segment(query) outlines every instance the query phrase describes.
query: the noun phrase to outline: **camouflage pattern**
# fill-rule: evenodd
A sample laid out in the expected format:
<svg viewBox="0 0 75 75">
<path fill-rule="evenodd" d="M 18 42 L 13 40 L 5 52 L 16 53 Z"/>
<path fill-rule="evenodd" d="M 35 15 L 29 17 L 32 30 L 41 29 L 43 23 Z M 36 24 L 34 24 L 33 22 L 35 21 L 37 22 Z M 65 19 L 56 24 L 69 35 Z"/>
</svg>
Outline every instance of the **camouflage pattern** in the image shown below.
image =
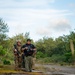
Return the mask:
<svg viewBox="0 0 75 75">
<path fill-rule="evenodd" d="M 15 64 L 15 70 L 19 70 L 20 69 L 22 65 L 22 61 L 21 50 L 21 46 L 17 46 L 17 47 L 19 54 L 17 54 L 14 50 L 14 54 Z"/>
<path fill-rule="evenodd" d="M 20 70 L 21 66 L 21 57 L 15 56 L 15 70 Z"/>
</svg>

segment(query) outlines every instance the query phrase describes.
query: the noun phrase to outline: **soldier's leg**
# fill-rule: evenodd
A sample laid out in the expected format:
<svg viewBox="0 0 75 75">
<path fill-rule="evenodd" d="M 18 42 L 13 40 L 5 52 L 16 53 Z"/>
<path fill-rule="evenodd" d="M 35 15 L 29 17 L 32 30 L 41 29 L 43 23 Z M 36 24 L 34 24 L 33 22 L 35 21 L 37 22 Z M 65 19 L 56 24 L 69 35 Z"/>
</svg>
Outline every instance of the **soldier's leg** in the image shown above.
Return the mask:
<svg viewBox="0 0 75 75">
<path fill-rule="evenodd" d="M 22 55 L 22 68 L 25 68 L 25 57 L 26 56 Z"/>
<path fill-rule="evenodd" d="M 32 56 L 29 56 L 29 71 L 32 72 L 32 70 L 33 58 Z"/>
<path fill-rule="evenodd" d="M 19 57 L 15 56 L 15 70 L 18 70 L 18 58 Z"/>
<path fill-rule="evenodd" d="M 22 68 L 25 68 L 25 61 L 26 60 L 22 59 Z"/>
<path fill-rule="evenodd" d="M 18 57 L 18 64 L 19 70 L 21 67 L 22 60 L 21 57 Z"/>
<path fill-rule="evenodd" d="M 25 69 L 28 73 L 29 71 L 29 56 L 25 57 Z"/>
</svg>

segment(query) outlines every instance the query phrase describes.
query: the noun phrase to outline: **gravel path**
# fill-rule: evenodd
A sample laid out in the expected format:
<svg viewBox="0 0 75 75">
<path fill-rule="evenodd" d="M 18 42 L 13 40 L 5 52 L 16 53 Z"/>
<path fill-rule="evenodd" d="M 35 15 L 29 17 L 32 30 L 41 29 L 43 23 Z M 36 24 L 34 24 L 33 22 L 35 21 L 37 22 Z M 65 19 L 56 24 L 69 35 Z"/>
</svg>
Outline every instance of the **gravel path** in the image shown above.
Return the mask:
<svg viewBox="0 0 75 75">
<path fill-rule="evenodd" d="M 44 73 L 50 75 L 75 75 L 75 67 L 68 66 L 64 66 L 54 65 L 35 65 L 38 66 L 43 66 L 45 69 Z"/>
</svg>

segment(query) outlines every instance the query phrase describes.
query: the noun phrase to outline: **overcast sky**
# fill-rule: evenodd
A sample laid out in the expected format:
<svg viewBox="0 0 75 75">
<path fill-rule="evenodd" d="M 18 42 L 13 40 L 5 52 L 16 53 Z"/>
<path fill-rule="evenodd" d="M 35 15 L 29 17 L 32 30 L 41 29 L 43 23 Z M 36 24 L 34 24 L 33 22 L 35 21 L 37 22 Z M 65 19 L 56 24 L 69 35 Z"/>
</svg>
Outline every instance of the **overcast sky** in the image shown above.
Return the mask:
<svg viewBox="0 0 75 75">
<path fill-rule="evenodd" d="M 35 40 L 36 40 L 40 39 L 45 36 L 56 38 L 56 37 L 69 34 L 70 32 L 71 31 L 75 29 L 75 0 L 0 0 L 0 17 L 3 18 L 4 21 L 8 24 L 9 28 L 9 34 L 8 32 L 9 37 L 11 37 L 17 34 L 22 33 L 30 32 L 30 37 Z"/>
</svg>

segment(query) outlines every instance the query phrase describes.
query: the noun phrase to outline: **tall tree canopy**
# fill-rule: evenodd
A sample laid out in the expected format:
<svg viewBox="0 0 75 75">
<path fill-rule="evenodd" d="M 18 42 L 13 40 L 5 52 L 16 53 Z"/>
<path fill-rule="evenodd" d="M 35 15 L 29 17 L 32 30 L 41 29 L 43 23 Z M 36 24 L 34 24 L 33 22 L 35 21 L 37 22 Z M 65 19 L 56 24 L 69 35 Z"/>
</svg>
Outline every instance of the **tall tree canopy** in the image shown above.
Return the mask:
<svg viewBox="0 0 75 75">
<path fill-rule="evenodd" d="M 2 42 L 6 37 L 6 32 L 8 32 L 9 31 L 8 26 L 0 17 L 0 42 Z"/>
</svg>

